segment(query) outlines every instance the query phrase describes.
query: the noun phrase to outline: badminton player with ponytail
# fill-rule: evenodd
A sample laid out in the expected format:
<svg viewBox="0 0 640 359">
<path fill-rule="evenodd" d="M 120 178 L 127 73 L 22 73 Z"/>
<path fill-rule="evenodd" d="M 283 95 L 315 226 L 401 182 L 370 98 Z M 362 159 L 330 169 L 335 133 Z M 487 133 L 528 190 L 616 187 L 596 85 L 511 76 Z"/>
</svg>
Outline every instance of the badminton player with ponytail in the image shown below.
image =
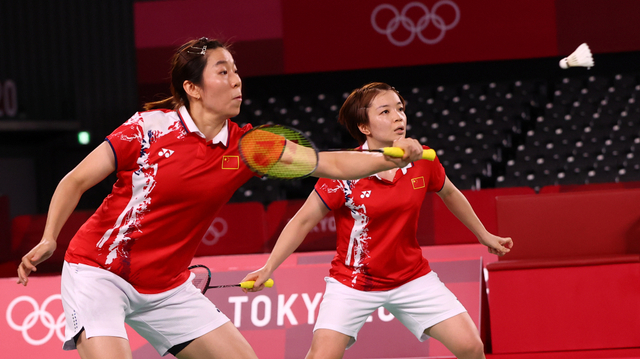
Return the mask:
<svg viewBox="0 0 640 359">
<path fill-rule="evenodd" d="M 416 238 L 416 233 L 420 209 L 427 192 L 437 192 L 448 208 L 493 254 L 504 255 L 510 251 L 512 240 L 491 234 L 484 227 L 463 194 L 449 181 L 437 157 L 434 161 L 416 161 L 402 168 L 387 170 L 359 180 L 332 180 L 320 179 L 305 203 L 284 229 L 264 267 L 247 275 L 244 280 L 255 280 L 256 287 L 245 291 L 262 290 L 261 284 L 269 278 L 273 272 L 300 244 L 308 233 L 329 211 L 334 210 L 337 232 L 337 253 L 333 260 L 314 331 L 312 343 L 306 358 L 342 358 L 344 351 L 356 341 L 358 332 L 370 314 L 382 305 L 407 327 L 422 342 L 430 336 L 440 341 L 458 358 L 484 358 L 483 346 L 477 329 L 463 306 L 430 269 Z M 339 121 L 364 148 L 381 148 L 392 145 L 393 141 L 404 137 L 407 125 L 403 99 L 393 87 L 383 83 L 371 83 L 351 92 L 339 112 Z"/>
<path fill-rule="evenodd" d="M 113 132 L 75 168 L 61 180 L 51 200 L 47 221 L 41 242 L 24 256 L 18 268 L 18 282 L 27 286 L 29 274 L 56 250 L 56 238 L 84 192 L 115 171 L 117 178 L 112 190 L 95 213 L 77 232 L 66 251 L 62 274 L 61 295 L 66 318 L 66 339 L 62 347 L 67 350 L 77 349 L 81 358 L 132 358 L 132 353 L 125 330 L 125 322 L 146 339 L 162 355 L 170 353 L 180 358 L 256 358 L 253 349 L 233 324 L 191 282 L 192 275 L 188 267 L 204 234 L 218 211 L 241 185 L 255 175 L 240 159 L 238 144 L 242 135 L 252 129 L 251 124 L 241 127 L 229 119 L 239 114 L 242 100 L 242 85 L 233 57 L 225 45 L 215 40 L 202 38 L 185 43 L 173 56 L 171 71 L 172 98 L 144 105 L 146 111 L 137 113 Z M 321 153 L 312 176 L 336 178 L 360 178 L 379 171 L 403 166 L 422 157 L 422 148 L 416 140 L 401 140 L 394 143 L 404 151 L 403 159 L 368 153 Z"/>
</svg>

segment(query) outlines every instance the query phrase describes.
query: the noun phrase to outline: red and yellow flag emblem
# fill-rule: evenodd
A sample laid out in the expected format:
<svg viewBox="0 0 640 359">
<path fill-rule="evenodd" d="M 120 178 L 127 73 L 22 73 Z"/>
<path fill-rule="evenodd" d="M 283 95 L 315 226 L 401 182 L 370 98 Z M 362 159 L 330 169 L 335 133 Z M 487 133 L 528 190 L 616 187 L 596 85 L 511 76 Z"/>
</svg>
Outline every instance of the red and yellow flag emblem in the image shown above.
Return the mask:
<svg viewBox="0 0 640 359">
<path fill-rule="evenodd" d="M 239 169 L 239 165 L 240 161 L 239 156 L 232 156 L 224 155 L 222 159 L 222 169 L 226 169 L 233 170 Z"/>
<path fill-rule="evenodd" d="M 411 180 L 413 188 L 414 189 L 420 189 L 425 187 L 425 182 L 423 177 L 421 176 L 422 177 L 412 178 Z"/>
</svg>

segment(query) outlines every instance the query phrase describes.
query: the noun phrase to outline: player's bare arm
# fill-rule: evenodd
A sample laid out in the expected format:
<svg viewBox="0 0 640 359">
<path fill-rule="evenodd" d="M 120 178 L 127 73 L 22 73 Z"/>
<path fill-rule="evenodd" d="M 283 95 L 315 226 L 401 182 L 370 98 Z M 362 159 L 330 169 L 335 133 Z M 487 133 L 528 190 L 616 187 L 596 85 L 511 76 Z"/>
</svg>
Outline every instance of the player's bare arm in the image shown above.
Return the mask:
<svg viewBox="0 0 640 359">
<path fill-rule="evenodd" d="M 498 237 L 488 232 L 477 216 L 466 198 L 455 186 L 448 178 L 445 178 L 445 183 L 442 190 L 438 194 L 450 211 L 477 237 L 480 243 L 488 247 L 490 253 L 501 256 L 509 252 L 513 244 L 512 239 L 507 237 Z"/>
<path fill-rule="evenodd" d="M 77 166 L 60 181 L 52 198 L 43 235 L 41 242 L 23 256 L 18 268 L 18 284 L 27 285 L 30 273 L 37 270 L 36 266 L 52 256 L 57 247 L 57 238 L 60 231 L 66 221 L 76 207 L 82 194 L 88 189 L 100 182 L 115 170 L 115 161 L 113 153 L 109 145 L 105 141 L 93 151 Z"/>
<path fill-rule="evenodd" d="M 246 275 L 242 282 L 250 280 L 256 281 L 253 289 L 242 289 L 246 292 L 260 291 L 264 288 L 263 283 L 271 277 L 273 272 L 298 248 L 306 236 L 329 211 L 315 191 L 313 191 L 303 205 L 285 227 L 281 233 L 265 265 L 259 269 Z"/>
</svg>

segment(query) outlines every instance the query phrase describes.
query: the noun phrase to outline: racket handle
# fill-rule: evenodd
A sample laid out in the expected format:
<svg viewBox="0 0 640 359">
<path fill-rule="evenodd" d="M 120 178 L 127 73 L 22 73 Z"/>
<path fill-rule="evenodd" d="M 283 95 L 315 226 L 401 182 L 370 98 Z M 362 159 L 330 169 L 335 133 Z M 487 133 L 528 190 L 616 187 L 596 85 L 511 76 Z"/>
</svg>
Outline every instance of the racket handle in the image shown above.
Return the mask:
<svg viewBox="0 0 640 359">
<path fill-rule="evenodd" d="M 436 151 L 433 149 L 426 149 L 428 150 L 423 150 L 423 154 L 422 159 L 426 159 L 427 160 L 432 161 L 435 159 L 436 155 Z"/>
<path fill-rule="evenodd" d="M 254 287 L 255 281 L 245 281 L 240 283 L 240 287 L 243 288 L 250 289 Z M 275 282 L 271 278 L 264 282 L 265 287 L 271 288 Z"/>
<path fill-rule="evenodd" d="M 404 155 L 404 151 L 400 148 L 396 147 L 386 147 L 384 148 L 383 149 L 383 153 L 388 156 L 400 158 Z M 423 150 L 423 152 L 422 159 L 426 159 L 432 161 L 435 159 L 436 154 L 435 150 L 431 149 L 426 149 L 428 150 Z"/>
</svg>

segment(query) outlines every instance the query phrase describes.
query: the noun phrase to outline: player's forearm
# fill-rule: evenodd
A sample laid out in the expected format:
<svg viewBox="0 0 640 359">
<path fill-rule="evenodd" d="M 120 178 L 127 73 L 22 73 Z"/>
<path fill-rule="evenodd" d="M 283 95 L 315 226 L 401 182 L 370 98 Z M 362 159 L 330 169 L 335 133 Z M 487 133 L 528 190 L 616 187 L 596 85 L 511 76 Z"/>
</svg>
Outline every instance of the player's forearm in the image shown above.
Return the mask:
<svg viewBox="0 0 640 359">
<path fill-rule="evenodd" d="M 345 151 L 343 152 L 320 152 L 318 167 L 313 175 L 317 177 L 346 180 L 363 178 L 379 172 L 398 167 L 398 165 L 381 154 L 377 153 L 350 152 Z"/>
<path fill-rule="evenodd" d="M 43 235 L 43 239 L 52 240 L 56 241 L 61 229 L 71 214 L 75 209 L 84 191 L 82 187 L 68 175 L 60 181 L 55 191 L 51 201 L 47 216 L 47 219 Z"/>
<path fill-rule="evenodd" d="M 297 249 L 304 240 L 306 236 L 316 224 L 309 221 L 296 221 L 294 218 L 287 224 L 278 239 L 265 265 L 265 269 L 272 273 Z"/>
<path fill-rule="evenodd" d="M 115 158 L 112 150 L 109 144 L 105 141 L 90 153 L 85 159 L 62 179 L 58 185 L 51 201 L 44 233 L 43 239 L 50 239 L 55 240 L 64 224 L 76 207 L 83 193 L 104 179 L 115 170 Z"/>
<path fill-rule="evenodd" d="M 456 190 L 444 196 L 441 197 L 443 201 L 452 214 L 454 214 L 475 236 L 479 238 L 487 233 L 486 229 L 477 216 L 465 196 L 460 191 Z"/>
</svg>

